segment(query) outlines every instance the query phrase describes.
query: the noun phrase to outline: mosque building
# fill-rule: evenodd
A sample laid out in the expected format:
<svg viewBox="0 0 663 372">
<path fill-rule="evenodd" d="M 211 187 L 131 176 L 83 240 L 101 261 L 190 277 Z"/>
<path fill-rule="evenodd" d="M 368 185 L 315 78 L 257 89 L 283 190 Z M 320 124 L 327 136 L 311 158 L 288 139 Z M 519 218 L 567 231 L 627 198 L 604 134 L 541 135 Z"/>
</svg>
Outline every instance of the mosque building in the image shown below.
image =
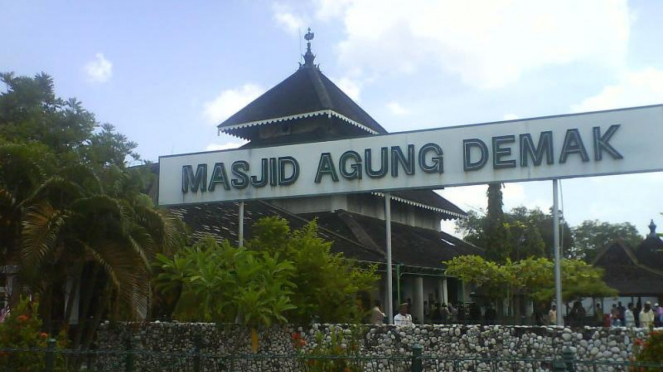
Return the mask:
<svg viewBox="0 0 663 372">
<path fill-rule="evenodd" d="M 349 139 L 389 133 L 326 76 L 314 62 L 315 58 L 310 48 L 313 33 L 307 33 L 308 48 L 297 71 L 218 125 L 218 132 L 231 135 L 249 141 L 241 148 L 253 148 L 321 141 Z M 453 220 L 467 217 L 464 211 L 432 190 L 409 190 L 391 193 L 393 295 L 394 309 L 398 309 L 397 303 L 411 302 L 413 319 L 422 322 L 433 303 L 463 303 L 469 301 L 469 288 L 456 278 L 445 276 L 442 262 L 461 255 L 484 254 L 481 249 L 441 230 L 441 220 Z M 377 263 L 382 274 L 386 273 L 385 195 L 379 192 L 372 192 L 271 200 L 244 202 L 244 236 L 251 239 L 251 225 L 263 216 L 278 216 L 287 220 L 293 229 L 298 228 L 316 218 L 321 237 L 332 242 L 332 252 L 343 252 L 346 257 L 368 263 Z M 205 234 L 238 243 L 239 202 L 225 202 L 221 203 L 176 206 L 169 208 L 192 228 L 196 238 Z M 386 280 L 382 280 L 379 289 L 369 297 L 387 302 Z"/>
</svg>

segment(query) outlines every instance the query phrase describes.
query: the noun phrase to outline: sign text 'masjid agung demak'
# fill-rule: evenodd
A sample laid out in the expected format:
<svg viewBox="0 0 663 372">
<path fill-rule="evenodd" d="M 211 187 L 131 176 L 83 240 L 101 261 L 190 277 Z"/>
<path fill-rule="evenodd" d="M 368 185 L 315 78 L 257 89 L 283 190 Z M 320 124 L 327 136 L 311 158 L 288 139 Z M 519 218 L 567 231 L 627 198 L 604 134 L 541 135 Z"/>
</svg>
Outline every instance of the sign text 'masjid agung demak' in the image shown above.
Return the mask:
<svg viewBox="0 0 663 372">
<path fill-rule="evenodd" d="M 495 182 L 523 181 L 657 171 L 663 170 L 659 147 L 663 142 L 663 105 L 627 109 L 454 127 L 339 140 L 263 148 L 243 149 L 160 157 L 159 204 L 164 205 L 235 200 L 264 199 L 372 191 L 385 191 L 415 188 L 434 188 Z"/>
</svg>

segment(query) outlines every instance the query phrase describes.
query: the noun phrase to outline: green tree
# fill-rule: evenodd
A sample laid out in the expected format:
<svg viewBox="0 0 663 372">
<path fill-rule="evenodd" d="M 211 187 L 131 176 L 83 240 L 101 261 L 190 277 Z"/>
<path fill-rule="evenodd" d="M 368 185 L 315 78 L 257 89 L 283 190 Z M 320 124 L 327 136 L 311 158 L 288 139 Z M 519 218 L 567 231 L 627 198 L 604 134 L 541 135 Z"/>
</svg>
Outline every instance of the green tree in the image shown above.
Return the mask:
<svg viewBox="0 0 663 372">
<path fill-rule="evenodd" d="M 488 205 L 482 239 L 486 257 L 491 260 L 498 262 L 505 262 L 513 250 L 511 242 L 511 235 L 507 225 L 503 211 L 503 197 L 501 189 L 502 183 L 490 183 L 487 191 L 488 201 Z"/>
<path fill-rule="evenodd" d="M 586 220 L 572 230 L 575 243 L 573 249 L 569 252 L 570 256 L 584 260 L 587 262 L 592 262 L 598 252 L 609 244 L 614 241 L 620 241 L 631 247 L 635 247 L 641 242 L 643 238 L 638 232 L 636 227 L 630 223 L 626 222 L 622 223 L 614 223 L 602 222 L 598 220 Z"/>
<path fill-rule="evenodd" d="M 273 217 L 259 220 L 254 227 L 256 237 L 247 243 L 248 247 L 260 251 L 267 251 L 293 263 L 296 269 L 293 279 L 297 289 L 292 296 L 293 304 L 297 307 L 291 313 L 290 318 L 297 323 L 308 323 L 314 320 L 321 322 L 358 322 L 363 318 L 365 310 L 357 302 L 358 295 L 372 291 L 378 278 L 375 272 L 376 267 L 359 267 L 352 260 L 346 259 L 342 253 L 331 253 L 331 242 L 326 242 L 318 236 L 317 223 L 311 222 L 299 230 L 291 231 L 286 220 Z"/>
<path fill-rule="evenodd" d="M 64 100 L 55 96 L 53 79 L 48 75 L 44 73 L 37 74 L 34 78 L 26 77 L 17 77 L 12 73 L 1 73 L 0 79 L 7 87 L 6 92 L 0 95 L 0 137 L 12 142 L 23 143 L 42 143 L 57 153 L 63 153 L 80 148 L 87 143 L 97 125 L 93 114 L 83 109 L 81 103 L 75 99 Z"/>
<path fill-rule="evenodd" d="M 8 89 L 0 95 L 0 218 L 2 234 L 0 264 L 17 264 L 20 268 L 21 287 L 28 285 L 42 300 L 40 308 L 46 329 L 51 328 L 51 319 L 54 314 L 67 325 L 75 296 L 67 294 L 67 287 L 80 289 L 82 318 L 93 320 L 78 327 L 74 340 L 74 348 L 81 342 L 89 344 L 102 315 L 131 318 L 138 314 L 145 314 L 146 301 L 138 301 L 136 295 L 148 293 L 150 262 L 157 252 L 172 252 L 178 242 L 177 222 L 163 211 L 155 209 L 149 197 L 141 193 L 147 180 L 144 169 L 126 167 L 128 158 L 137 158 L 133 152 L 135 145 L 108 125 L 100 126 L 92 115 L 75 99 L 64 100 L 56 97 L 52 79 L 44 73 L 32 78 L 3 73 L 0 77 Z M 18 299 L 19 291 L 12 295 Z M 62 307 L 68 311 L 61 315 Z"/>
<path fill-rule="evenodd" d="M 498 264 L 487 260 L 479 256 L 460 256 L 443 263 L 447 266 L 445 274 L 458 277 L 466 282 L 475 284 L 492 299 L 498 299 L 506 297 L 510 299 L 515 295 L 521 295 L 539 301 L 549 301 L 553 299 L 555 292 L 554 269 L 554 263 L 546 258 L 529 258 L 515 262 L 507 261 L 503 264 Z M 562 259 L 562 293 L 564 301 L 568 302 L 586 297 L 609 297 L 618 294 L 615 290 L 607 286 L 603 280 L 603 270 L 589 265 L 582 261 L 573 259 Z"/>
<path fill-rule="evenodd" d="M 235 248 L 226 241 L 220 244 L 210 237 L 206 237 L 193 246 L 176 253 L 172 259 L 162 254 L 157 255 L 157 264 L 162 271 L 156 278 L 157 288 L 165 292 L 180 291 L 174 315 L 178 320 L 209 321 L 224 323 L 239 323 L 254 326 L 287 322 L 286 312 L 294 308 L 290 298 L 294 285 L 291 281 L 294 269 L 289 261 L 281 260 L 278 254 L 272 255 L 266 252 L 256 252 L 243 247 Z"/>
<path fill-rule="evenodd" d="M 531 209 L 521 206 L 504 213 L 505 226 L 509 231 L 510 245 L 513 249 L 509 257 L 514 261 L 530 257 L 553 257 L 553 219 L 551 214 L 545 214 L 539 208 Z M 485 247 L 484 238 L 488 218 L 474 211 L 470 211 L 467 218 L 456 221 L 456 231 L 462 234 L 465 240 L 478 246 Z M 560 237 L 563 243 L 562 250 L 565 254 L 571 250 L 573 241 L 571 231 L 568 225 L 562 220 L 560 224 Z"/>
<path fill-rule="evenodd" d="M 286 220 L 268 216 L 253 226 L 254 238 L 248 241 L 245 248 L 234 248 L 226 241 L 220 244 L 208 238 L 170 258 L 159 254 L 157 265 L 161 271 L 156 280 L 158 289 L 176 300 L 173 317 L 183 320 L 202 320 L 233 323 L 240 318 L 243 323 L 253 326 L 287 321 L 297 323 L 306 323 L 316 320 L 322 322 L 346 322 L 359 321 L 364 314 L 355 299 L 361 292 L 372 290 L 377 279 L 375 267 L 361 268 L 340 254 L 331 254 L 330 249 L 331 244 L 318 237 L 316 223 L 312 222 L 299 230 L 291 231 Z"/>
</svg>

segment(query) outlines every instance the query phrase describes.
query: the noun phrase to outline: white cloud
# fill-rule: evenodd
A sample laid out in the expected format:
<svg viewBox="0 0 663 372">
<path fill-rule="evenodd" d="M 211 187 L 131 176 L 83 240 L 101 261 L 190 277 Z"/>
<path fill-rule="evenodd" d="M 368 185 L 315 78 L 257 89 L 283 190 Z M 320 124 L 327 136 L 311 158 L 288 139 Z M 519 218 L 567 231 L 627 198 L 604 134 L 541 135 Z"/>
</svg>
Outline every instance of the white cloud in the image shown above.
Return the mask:
<svg viewBox="0 0 663 372">
<path fill-rule="evenodd" d="M 439 66 L 443 71 L 458 74 L 465 83 L 484 88 L 497 88 L 516 81 L 526 72 L 550 65 L 586 62 L 622 68 L 626 56 L 631 20 L 626 0 L 590 0 L 586 1 L 562 0 L 545 3 L 527 0 L 464 1 L 386 0 L 366 0 L 339 3 L 332 6 L 329 1 L 319 1 L 318 5 L 318 19 L 335 17 L 344 23 L 346 38 L 338 44 L 339 59 L 347 67 L 358 67 L 367 73 L 413 72 L 424 66 Z"/>
<path fill-rule="evenodd" d="M 393 102 L 389 102 L 386 106 L 389 111 L 394 115 L 399 116 L 403 116 L 409 114 L 410 112 L 409 110 L 401 105 L 397 102 L 395 101 L 391 101 Z"/>
<path fill-rule="evenodd" d="M 518 115 L 511 113 L 507 114 L 505 114 L 503 118 L 505 120 L 516 120 L 520 118 Z"/>
<path fill-rule="evenodd" d="M 222 92 L 213 100 L 205 103 L 204 106 L 204 115 L 211 124 L 218 124 L 225 120 L 265 92 L 265 89 L 255 84 L 248 83 L 237 89 L 229 89 Z"/>
<path fill-rule="evenodd" d="M 107 82 L 111 78 L 112 74 L 113 63 L 106 59 L 102 53 L 95 53 L 95 59 L 87 63 L 84 68 L 89 82 L 96 83 L 102 83 Z"/>
<path fill-rule="evenodd" d="M 352 99 L 356 102 L 360 101 L 361 86 L 358 82 L 347 77 L 340 78 L 342 79 L 335 80 L 336 85 L 345 93 Z"/>
<path fill-rule="evenodd" d="M 247 141 L 241 141 L 239 142 L 215 143 L 208 144 L 205 149 L 205 151 L 217 151 L 222 150 L 235 149 L 240 147 L 247 143 Z"/>
<path fill-rule="evenodd" d="M 580 112 L 601 110 L 663 103 L 663 71 L 653 68 L 647 68 L 642 70 L 625 72 L 620 78 L 618 83 L 604 87 L 602 91 L 596 95 L 588 98 L 577 104 L 572 106 L 573 112 Z"/>
<path fill-rule="evenodd" d="M 290 6 L 286 4 L 282 3 L 273 3 L 272 9 L 274 14 L 274 18 L 280 26 L 284 28 L 286 31 L 292 35 L 297 35 L 301 32 L 304 32 L 305 22 L 305 17 L 295 14 Z"/>
</svg>

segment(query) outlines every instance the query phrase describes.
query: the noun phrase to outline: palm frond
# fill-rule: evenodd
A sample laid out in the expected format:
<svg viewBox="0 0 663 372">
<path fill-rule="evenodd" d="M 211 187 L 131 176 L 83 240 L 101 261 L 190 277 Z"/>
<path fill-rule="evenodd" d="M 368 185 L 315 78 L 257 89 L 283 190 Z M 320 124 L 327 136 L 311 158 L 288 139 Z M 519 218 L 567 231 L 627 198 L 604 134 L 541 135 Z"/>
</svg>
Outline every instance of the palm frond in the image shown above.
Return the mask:
<svg viewBox="0 0 663 372">
<path fill-rule="evenodd" d="M 61 231 L 65 223 L 67 213 L 53 208 L 48 202 L 42 202 L 30 208 L 26 214 L 23 221 L 21 256 L 28 264 L 39 264 L 49 252 L 55 248 Z"/>
</svg>

